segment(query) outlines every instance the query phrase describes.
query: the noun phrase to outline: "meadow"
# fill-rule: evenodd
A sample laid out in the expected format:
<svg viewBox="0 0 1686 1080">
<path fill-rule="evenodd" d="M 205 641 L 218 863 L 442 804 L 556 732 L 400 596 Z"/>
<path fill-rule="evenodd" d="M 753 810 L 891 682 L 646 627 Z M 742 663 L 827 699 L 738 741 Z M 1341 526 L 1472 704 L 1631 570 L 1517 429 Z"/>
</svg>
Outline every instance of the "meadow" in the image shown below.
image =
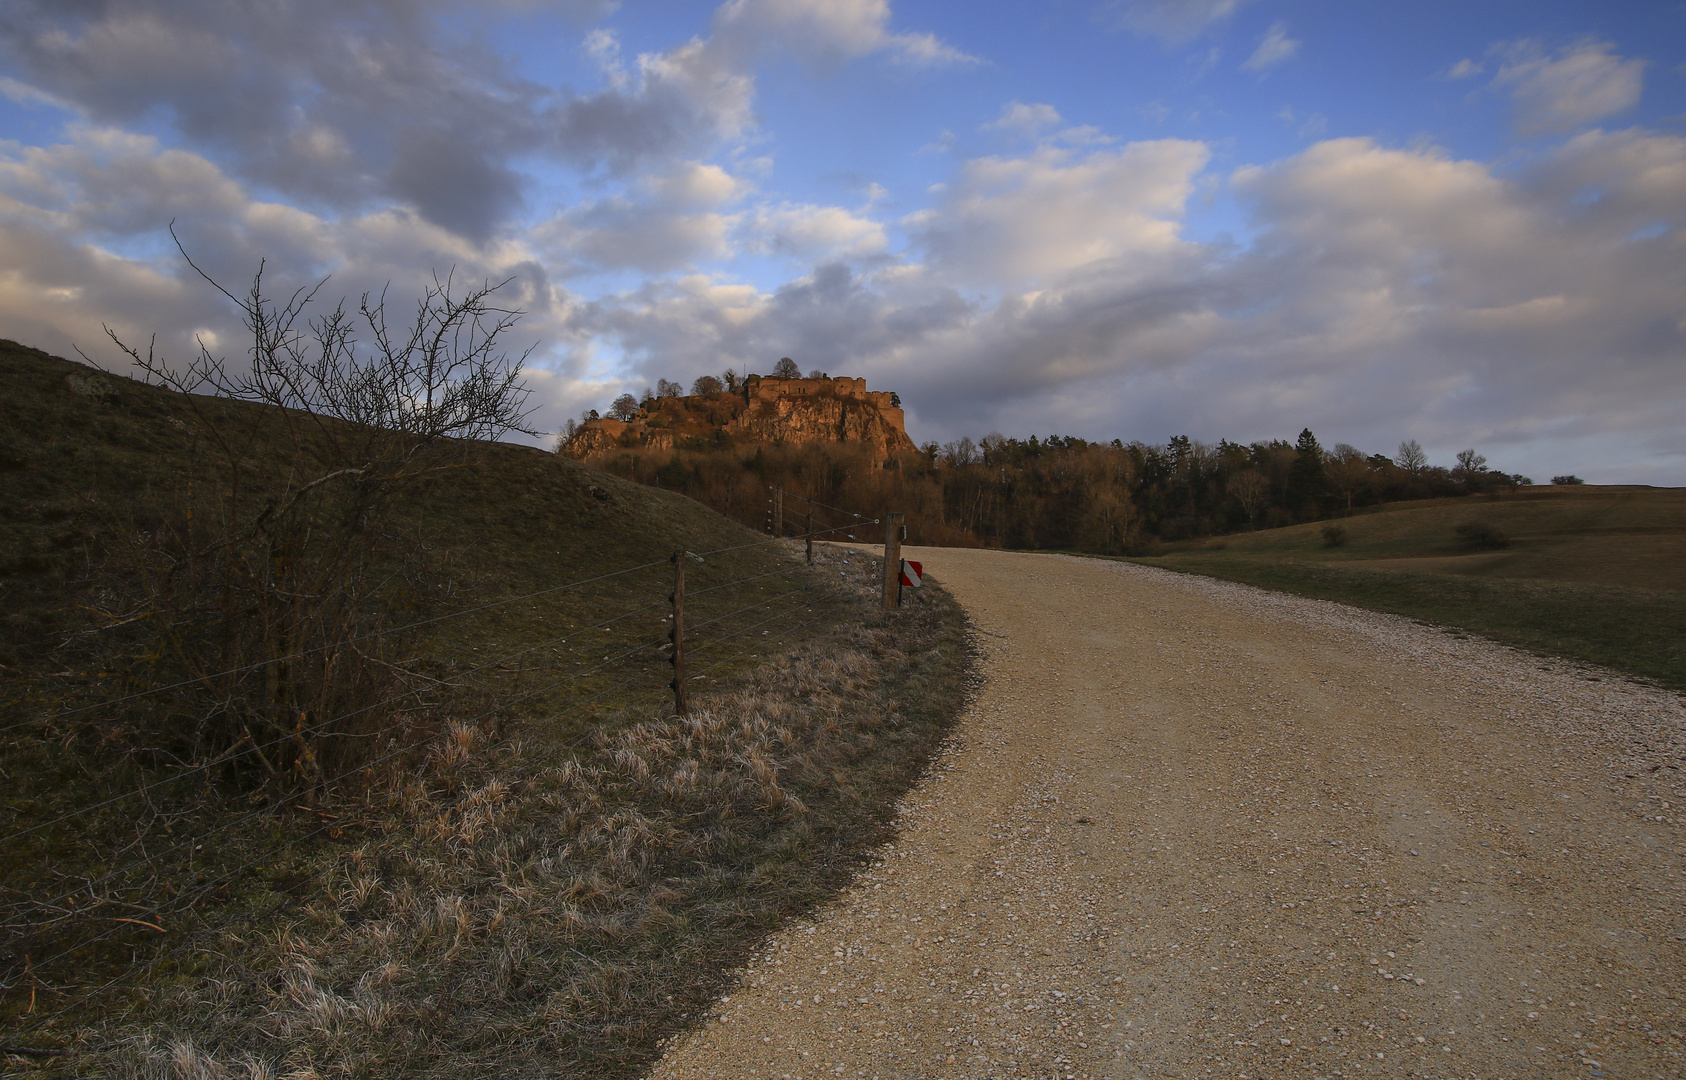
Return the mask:
<svg viewBox="0 0 1686 1080">
<path fill-rule="evenodd" d="M 1461 629 L 1523 648 L 1587 661 L 1686 690 L 1686 489 L 1578 485 L 1527 487 L 1486 496 L 1416 501 L 1364 509 L 1348 517 L 1169 545 L 1163 555 L 1134 561 L 1390 612 Z"/>
<path fill-rule="evenodd" d="M 322 1071 L 374 1076 L 498 1073 L 634 1076 L 765 932 L 827 898 L 892 827 L 893 809 L 962 704 L 968 651 L 961 612 L 935 588 L 921 605 L 887 617 L 876 601 L 877 562 L 830 553 L 810 568 L 797 541 L 772 542 L 679 495 L 624 481 L 532 447 L 474 442 L 446 446 L 380 515 L 341 533 L 369 546 L 335 627 L 355 632 L 321 647 L 249 632 L 264 595 L 230 553 L 326 470 L 332 430 L 247 403 L 170 392 L 0 341 L 0 776 L 0 1005 L 8 1067 L 55 1075 Z M 675 719 L 666 651 L 676 550 L 702 554 L 685 560 L 691 720 Z M 337 565 L 337 544 L 307 557 L 278 543 L 317 544 L 347 505 L 325 499 L 255 564 Z M 289 726 L 264 730 L 286 690 Z M 286 611 L 309 610 L 318 597 L 286 592 Z"/>
</svg>

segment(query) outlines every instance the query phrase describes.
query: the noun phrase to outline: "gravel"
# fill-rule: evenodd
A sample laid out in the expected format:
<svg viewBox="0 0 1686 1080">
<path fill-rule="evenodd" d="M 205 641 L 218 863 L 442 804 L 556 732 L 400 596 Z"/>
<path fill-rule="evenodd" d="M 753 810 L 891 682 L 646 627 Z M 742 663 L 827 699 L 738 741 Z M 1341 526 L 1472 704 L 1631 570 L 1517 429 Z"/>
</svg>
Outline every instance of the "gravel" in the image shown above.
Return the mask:
<svg viewBox="0 0 1686 1080">
<path fill-rule="evenodd" d="M 1547 659 L 1403 619 L 1161 570 L 1060 556 L 945 549 L 909 552 L 966 605 L 979 631 L 985 684 L 927 778 L 904 802 L 901 834 L 830 909 L 773 937 L 704 1021 L 672 1044 L 655 1077 L 875 1077 L 1682 1076 L 1686 924 L 1686 711 L 1681 696 L 1580 664 Z"/>
</svg>

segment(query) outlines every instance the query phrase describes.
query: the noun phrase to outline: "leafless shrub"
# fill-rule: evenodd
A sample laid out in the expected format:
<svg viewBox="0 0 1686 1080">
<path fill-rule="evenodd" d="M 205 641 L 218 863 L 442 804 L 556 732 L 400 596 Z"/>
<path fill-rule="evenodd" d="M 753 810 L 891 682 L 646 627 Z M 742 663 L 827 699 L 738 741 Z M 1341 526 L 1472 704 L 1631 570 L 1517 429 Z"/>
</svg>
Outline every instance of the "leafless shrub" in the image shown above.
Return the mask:
<svg viewBox="0 0 1686 1080">
<path fill-rule="evenodd" d="M 251 342 L 244 361 L 233 363 L 206 348 L 180 366 L 110 336 L 146 377 L 183 394 L 197 422 L 191 433 L 207 472 L 191 479 L 157 521 L 115 520 L 103 619 L 110 643 L 130 642 L 124 678 L 133 690 L 181 683 L 172 694 L 146 697 L 101 724 L 131 727 L 138 743 L 164 747 L 180 762 L 230 761 L 230 768 L 293 784 L 320 784 L 427 703 L 426 683 L 397 663 L 401 643 L 383 636 L 393 613 L 425 596 L 428 574 L 419 550 L 394 524 L 394 505 L 419 480 L 465 463 L 465 443 L 524 430 L 522 362 L 505 354 L 501 341 L 521 314 L 493 303 L 500 283 L 458 290 L 448 275 L 425 290 L 405 323 L 389 315 L 387 297 L 365 294 L 353 314 L 344 303 L 312 318 L 321 284 L 278 301 L 265 296 L 262 267 L 243 297 L 199 273 L 238 307 Z M 220 406 L 219 397 L 270 406 L 261 419 Z"/>
</svg>

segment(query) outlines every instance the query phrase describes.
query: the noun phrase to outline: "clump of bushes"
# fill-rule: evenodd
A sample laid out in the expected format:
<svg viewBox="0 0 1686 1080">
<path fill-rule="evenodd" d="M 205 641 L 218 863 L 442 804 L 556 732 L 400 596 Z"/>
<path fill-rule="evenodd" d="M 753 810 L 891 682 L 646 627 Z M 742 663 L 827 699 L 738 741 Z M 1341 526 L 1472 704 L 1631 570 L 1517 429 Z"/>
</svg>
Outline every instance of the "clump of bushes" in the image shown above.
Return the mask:
<svg viewBox="0 0 1686 1080">
<path fill-rule="evenodd" d="M 1493 550 L 1507 548 L 1511 542 L 1507 534 L 1487 522 L 1473 521 L 1458 525 L 1455 530 L 1458 536 L 1468 544 L 1477 548 Z"/>
<path fill-rule="evenodd" d="M 1348 540 L 1348 534 L 1343 526 L 1336 524 L 1330 524 L 1323 526 L 1321 533 L 1325 547 L 1337 547 L 1343 545 Z"/>
<path fill-rule="evenodd" d="M 1551 481 L 1553 485 L 1580 485 L 1584 484 L 1584 480 L 1574 475 L 1566 475 L 1554 476 Z"/>
</svg>

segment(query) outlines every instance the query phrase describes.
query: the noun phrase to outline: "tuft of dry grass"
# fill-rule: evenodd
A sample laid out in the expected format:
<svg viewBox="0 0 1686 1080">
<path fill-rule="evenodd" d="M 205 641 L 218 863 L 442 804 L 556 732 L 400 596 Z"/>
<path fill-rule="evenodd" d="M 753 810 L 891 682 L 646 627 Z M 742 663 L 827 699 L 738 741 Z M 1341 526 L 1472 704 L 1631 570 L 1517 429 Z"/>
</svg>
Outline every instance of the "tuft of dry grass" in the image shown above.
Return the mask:
<svg viewBox="0 0 1686 1080">
<path fill-rule="evenodd" d="M 821 570 L 851 595 L 797 645 L 760 649 L 757 666 L 697 697 L 695 713 L 682 719 L 648 707 L 611 713 L 572 740 L 495 741 L 482 729 L 461 725 L 391 790 L 383 826 L 349 849 L 319 855 L 296 902 L 278 918 L 227 927 L 161 983 L 146 1016 L 88 1032 L 69 1070 L 139 1078 L 525 1075 L 635 1076 L 717 991 L 727 970 L 782 921 L 827 900 L 893 828 L 893 806 L 922 770 L 962 704 L 968 659 L 961 611 L 935 586 L 908 608 L 886 616 L 867 600 L 876 560 L 839 551 L 824 553 Z"/>
</svg>

